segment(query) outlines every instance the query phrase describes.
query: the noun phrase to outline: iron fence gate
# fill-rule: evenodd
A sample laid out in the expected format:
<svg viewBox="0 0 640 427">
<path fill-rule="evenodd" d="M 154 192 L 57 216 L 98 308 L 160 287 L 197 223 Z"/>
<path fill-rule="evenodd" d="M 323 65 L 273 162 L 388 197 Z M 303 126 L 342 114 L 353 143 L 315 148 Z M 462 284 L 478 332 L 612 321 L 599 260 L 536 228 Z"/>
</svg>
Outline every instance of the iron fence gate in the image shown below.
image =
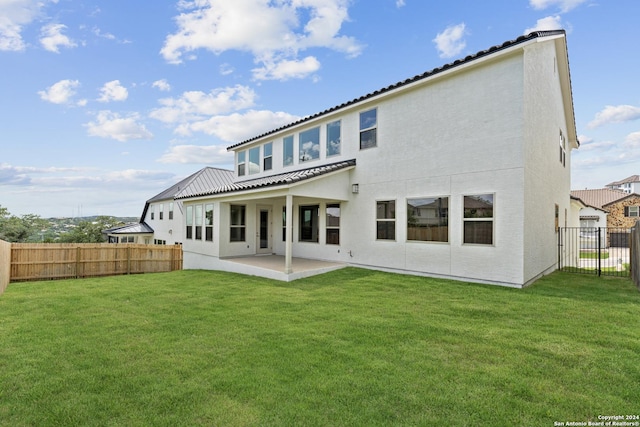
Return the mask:
<svg viewBox="0 0 640 427">
<path fill-rule="evenodd" d="M 563 271 L 588 274 L 630 277 L 630 266 L 631 262 L 630 251 L 630 236 L 631 230 L 627 228 L 597 227 L 570 227 L 559 229 L 558 238 L 558 268 Z"/>
</svg>

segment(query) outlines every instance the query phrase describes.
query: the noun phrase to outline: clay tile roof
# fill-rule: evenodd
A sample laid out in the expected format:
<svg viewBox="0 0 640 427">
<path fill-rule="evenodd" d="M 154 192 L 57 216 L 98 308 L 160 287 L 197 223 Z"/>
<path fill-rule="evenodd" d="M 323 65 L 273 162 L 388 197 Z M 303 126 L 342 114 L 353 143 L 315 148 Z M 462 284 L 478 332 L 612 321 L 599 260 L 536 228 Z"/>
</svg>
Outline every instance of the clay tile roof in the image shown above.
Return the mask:
<svg viewBox="0 0 640 427">
<path fill-rule="evenodd" d="M 577 197 L 589 206 L 604 210 L 602 206 L 609 204 L 629 195 L 622 191 L 605 188 L 603 189 L 597 189 L 577 190 L 571 191 L 571 196 Z"/>
<path fill-rule="evenodd" d="M 613 182 L 609 184 L 605 185 L 608 187 L 613 186 L 618 186 L 627 183 L 631 183 L 640 182 L 640 175 L 633 175 L 629 177 L 620 181 Z"/>
<path fill-rule="evenodd" d="M 206 188 L 202 188 L 195 190 L 193 186 L 188 187 L 176 195 L 175 199 L 182 199 L 210 195 L 227 193 L 281 185 L 288 185 L 332 172 L 351 167 L 356 165 L 356 160 L 352 159 L 306 169 L 293 171 L 265 177 L 256 178 L 238 182 L 232 182 L 222 185 L 213 186 Z"/>
</svg>

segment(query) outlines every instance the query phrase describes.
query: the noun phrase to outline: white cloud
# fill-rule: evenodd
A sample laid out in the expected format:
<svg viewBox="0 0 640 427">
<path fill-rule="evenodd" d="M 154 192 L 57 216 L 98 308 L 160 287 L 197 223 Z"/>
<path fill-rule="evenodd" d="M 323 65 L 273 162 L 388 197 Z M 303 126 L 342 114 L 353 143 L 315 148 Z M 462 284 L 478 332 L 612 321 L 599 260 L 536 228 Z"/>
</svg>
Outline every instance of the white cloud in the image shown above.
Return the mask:
<svg viewBox="0 0 640 427">
<path fill-rule="evenodd" d="M 635 150 L 640 149 L 640 131 L 636 132 L 634 132 L 628 135 L 627 136 L 624 143 L 624 147 L 628 149 L 633 149 Z"/>
<path fill-rule="evenodd" d="M 168 91 L 172 90 L 170 85 L 166 79 L 162 79 L 154 82 L 153 81 L 152 87 L 159 89 L 161 91 Z"/>
<path fill-rule="evenodd" d="M 282 0 L 275 2 L 256 0 L 229 1 L 225 0 L 180 1 L 183 12 L 175 18 L 178 28 L 176 32 L 167 36 L 160 52 L 169 63 L 179 63 L 183 61 L 183 55 L 202 49 L 218 54 L 228 50 L 235 50 L 251 52 L 258 63 L 278 57 L 278 62 L 285 61 L 298 62 L 298 52 L 306 49 L 322 47 L 345 53 L 349 58 L 361 54 L 363 46 L 353 38 L 339 35 L 342 24 L 348 20 L 348 8 L 349 0 Z M 301 22 L 302 17 L 307 17 L 306 22 Z M 299 73 L 299 69 L 294 69 L 294 73 Z"/>
<path fill-rule="evenodd" d="M 302 79 L 315 72 L 321 67 L 320 63 L 314 56 L 309 56 L 301 60 L 283 60 L 279 62 L 264 61 L 264 67 L 253 69 L 254 77 L 258 80 L 276 80 L 285 81 L 292 78 Z"/>
<path fill-rule="evenodd" d="M 396 0 L 396 7 L 400 8 L 401 7 L 405 6 L 405 0 Z"/>
<path fill-rule="evenodd" d="M 525 29 L 523 34 L 527 35 L 527 34 L 538 31 L 545 31 L 561 29 L 563 28 L 562 20 L 559 15 L 554 15 L 556 16 L 551 16 L 547 17 L 537 20 L 536 25 L 533 27 Z"/>
<path fill-rule="evenodd" d="M 220 66 L 219 68 L 221 76 L 222 75 L 229 75 L 233 73 L 234 72 L 234 68 L 229 64 L 225 63 L 221 65 Z"/>
<path fill-rule="evenodd" d="M 29 24 L 40 15 L 47 2 L 42 0 L 0 0 L 0 51 L 20 51 L 25 49 L 26 45 L 22 38 L 22 34 L 23 27 Z M 56 4 L 57 0 L 50 1 Z"/>
<path fill-rule="evenodd" d="M 209 116 L 222 114 L 252 107 L 255 103 L 256 95 L 252 89 L 246 86 L 236 85 L 237 86 L 217 89 L 207 93 L 200 91 L 192 91 L 184 92 L 180 98 L 166 98 L 159 101 L 162 107 L 154 110 L 150 113 L 150 117 L 166 123 L 174 123 L 201 120 Z"/>
<path fill-rule="evenodd" d="M 61 33 L 67 28 L 65 25 L 52 23 L 44 26 L 41 29 L 40 44 L 48 51 L 56 53 L 59 53 L 59 47 L 73 48 L 78 45 L 68 37 Z"/>
<path fill-rule="evenodd" d="M 135 113 L 131 114 L 127 117 L 122 117 L 118 114 L 110 111 L 102 111 L 97 114 L 96 121 L 84 125 L 87 127 L 89 136 L 95 136 L 105 138 L 111 138 L 123 142 L 130 140 L 151 139 L 154 135 L 147 130 L 143 124 L 138 123 L 139 115 Z"/>
<path fill-rule="evenodd" d="M 636 120 L 640 118 L 640 107 L 637 107 L 629 105 L 620 105 L 618 106 L 606 106 L 602 111 L 598 112 L 593 120 L 587 124 L 587 128 L 594 128 L 611 123 L 621 123 Z"/>
<path fill-rule="evenodd" d="M 291 123 L 299 119 L 299 117 L 283 112 L 275 112 L 263 110 L 259 111 L 251 110 L 241 114 L 237 113 L 229 115 L 215 116 L 208 119 L 180 125 L 175 132 L 178 134 L 187 136 L 195 132 L 200 132 L 209 135 L 215 136 L 227 142 L 238 142 Z"/>
<path fill-rule="evenodd" d="M 168 152 L 164 153 L 158 162 L 163 163 L 199 164 L 216 165 L 230 164 L 233 163 L 233 154 L 227 152 L 226 147 L 222 146 L 206 146 L 184 145 L 171 146 Z"/>
<path fill-rule="evenodd" d="M 47 88 L 47 90 L 38 92 L 42 100 L 57 104 L 69 104 L 71 99 L 76 93 L 76 88 L 80 87 L 80 82 L 77 80 L 72 80 L 66 79 L 58 82 Z M 78 103 L 80 105 L 85 105 L 87 101 L 83 100 Z"/>
<path fill-rule="evenodd" d="M 436 38 L 432 40 L 435 44 L 441 58 L 449 58 L 459 54 L 466 46 L 466 41 L 463 39 L 466 34 L 466 27 L 464 23 L 448 27 L 442 32 L 437 34 Z"/>
<path fill-rule="evenodd" d="M 98 99 L 99 102 L 122 101 L 126 100 L 128 97 L 128 92 L 126 88 L 122 86 L 119 80 L 114 80 L 104 84 L 100 91 L 102 93 Z"/>
<path fill-rule="evenodd" d="M 530 4 L 534 9 L 538 10 L 542 10 L 553 6 L 557 6 L 563 14 L 573 9 L 586 2 L 588 0 L 530 0 Z"/>
</svg>

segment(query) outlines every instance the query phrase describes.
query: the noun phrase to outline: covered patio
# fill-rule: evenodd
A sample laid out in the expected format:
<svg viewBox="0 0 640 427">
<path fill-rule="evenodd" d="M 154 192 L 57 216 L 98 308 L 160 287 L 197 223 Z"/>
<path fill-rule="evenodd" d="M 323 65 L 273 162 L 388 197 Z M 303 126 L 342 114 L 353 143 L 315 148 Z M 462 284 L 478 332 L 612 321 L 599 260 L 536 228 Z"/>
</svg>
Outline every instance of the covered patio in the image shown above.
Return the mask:
<svg viewBox="0 0 640 427">
<path fill-rule="evenodd" d="M 347 266 L 345 263 L 333 262 L 293 257 L 291 259 L 290 268 L 287 264 L 285 256 L 277 255 L 258 255 L 254 256 L 248 256 L 227 258 L 219 259 L 217 269 L 225 271 L 257 276 L 283 281 L 287 282 L 328 272 L 343 268 Z"/>
</svg>

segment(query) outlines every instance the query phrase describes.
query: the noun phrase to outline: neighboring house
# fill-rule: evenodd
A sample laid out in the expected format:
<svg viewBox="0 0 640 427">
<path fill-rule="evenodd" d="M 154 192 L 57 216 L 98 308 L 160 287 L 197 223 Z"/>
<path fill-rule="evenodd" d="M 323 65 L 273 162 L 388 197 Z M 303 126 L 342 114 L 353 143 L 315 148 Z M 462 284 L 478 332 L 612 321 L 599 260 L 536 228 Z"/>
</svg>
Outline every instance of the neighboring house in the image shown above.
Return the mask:
<svg viewBox="0 0 640 427">
<path fill-rule="evenodd" d="M 640 194 L 640 175 L 633 175 L 623 180 L 610 183 L 604 187 L 615 190 L 619 190 L 624 192 L 628 194 L 635 193 Z"/>
<path fill-rule="evenodd" d="M 580 218 L 580 227 L 607 227 L 609 210 L 603 207 L 609 204 L 627 196 L 627 194 L 619 190 L 614 190 L 607 188 L 601 189 L 593 189 L 577 190 L 571 191 L 571 196 L 575 197 L 581 200 L 586 206 L 580 210 L 579 216 Z"/>
<path fill-rule="evenodd" d="M 183 204 L 184 268 L 230 270 L 228 258 L 272 254 L 283 255 L 283 281 L 294 277 L 292 258 L 298 257 L 391 271 L 521 287 L 556 269 L 558 228 L 577 223 L 576 205 L 570 198 L 571 149 L 578 148 L 565 31 L 537 32 L 509 41 L 229 147 L 234 154 L 235 169 L 232 183 L 198 188 L 189 185 L 175 194 L 175 203 Z"/>
<path fill-rule="evenodd" d="M 607 218 L 607 227 L 628 228 L 633 227 L 640 218 L 640 194 L 632 193 L 603 205 L 603 208 L 608 210 L 609 214 Z"/>
<path fill-rule="evenodd" d="M 234 176 L 233 171 L 209 167 L 205 167 L 146 201 L 139 223 L 129 224 L 103 231 L 107 234 L 109 243 L 178 244 L 182 244 L 184 237 L 184 219 L 182 203 L 174 199 L 177 194 L 185 190 L 199 191 L 205 188 L 224 186 L 232 183 Z"/>
</svg>

